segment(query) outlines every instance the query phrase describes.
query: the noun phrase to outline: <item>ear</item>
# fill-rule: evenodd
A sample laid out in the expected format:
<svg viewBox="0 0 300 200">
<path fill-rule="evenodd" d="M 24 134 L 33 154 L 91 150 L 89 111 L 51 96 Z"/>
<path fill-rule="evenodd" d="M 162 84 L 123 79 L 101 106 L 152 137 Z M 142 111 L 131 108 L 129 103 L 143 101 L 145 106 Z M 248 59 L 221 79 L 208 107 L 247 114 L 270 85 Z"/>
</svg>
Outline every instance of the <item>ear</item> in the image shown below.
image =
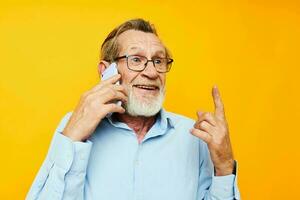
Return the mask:
<svg viewBox="0 0 300 200">
<path fill-rule="evenodd" d="M 104 60 L 101 60 L 98 65 L 98 73 L 100 78 L 101 76 L 104 71 L 109 65 L 110 63 Z"/>
</svg>

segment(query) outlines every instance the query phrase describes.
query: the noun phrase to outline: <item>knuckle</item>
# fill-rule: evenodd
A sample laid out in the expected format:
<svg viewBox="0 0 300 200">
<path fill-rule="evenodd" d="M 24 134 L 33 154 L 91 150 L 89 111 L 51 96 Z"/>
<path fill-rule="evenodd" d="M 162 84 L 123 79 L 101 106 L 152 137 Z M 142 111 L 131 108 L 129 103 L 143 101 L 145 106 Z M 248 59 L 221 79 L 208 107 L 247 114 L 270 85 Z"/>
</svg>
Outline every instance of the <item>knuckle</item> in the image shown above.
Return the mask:
<svg viewBox="0 0 300 200">
<path fill-rule="evenodd" d="M 203 121 L 199 123 L 199 127 L 204 127 L 204 121 Z"/>
<path fill-rule="evenodd" d="M 102 86 L 101 90 L 107 92 L 108 91 L 110 87 L 106 85 L 104 86 Z"/>
<path fill-rule="evenodd" d="M 110 104 L 110 109 L 114 109 L 118 106 L 116 104 Z"/>
<path fill-rule="evenodd" d="M 121 85 L 115 85 L 115 88 L 119 90 L 123 90 L 124 87 Z"/>
<path fill-rule="evenodd" d="M 199 123 L 199 126 L 204 128 L 205 126 L 205 121 L 203 121 Z"/>
<path fill-rule="evenodd" d="M 200 131 L 197 129 L 193 129 L 192 131 L 193 135 L 197 136 L 198 138 L 200 134 Z"/>
<path fill-rule="evenodd" d="M 114 96 L 112 95 L 114 94 L 112 89 L 110 88 L 106 88 L 106 89 L 105 93 L 110 96 Z"/>
<path fill-rule="evenodd" d="M 113 90 L 112 94 L 114 98 L 118 96 L 117 92 Z"/>
<path fill-rule="evenodd" d="M 207 133 L 206 132 L 205 136 L 208 141 L 210 139 L 210 135 Z"/>
<path fill-rule="evenodd" d="M 94 100 L 89 103 L 89 104 L 91 108 L 96 108 L 101 104 L 96 100 Z"/>
<path fill-rule="evenodd" d="M 111 88 L 110 87 L 110 92 L 112 96 L 112 97 L 116 97 L 117 96 L 117 92 Z"/>
</svg>

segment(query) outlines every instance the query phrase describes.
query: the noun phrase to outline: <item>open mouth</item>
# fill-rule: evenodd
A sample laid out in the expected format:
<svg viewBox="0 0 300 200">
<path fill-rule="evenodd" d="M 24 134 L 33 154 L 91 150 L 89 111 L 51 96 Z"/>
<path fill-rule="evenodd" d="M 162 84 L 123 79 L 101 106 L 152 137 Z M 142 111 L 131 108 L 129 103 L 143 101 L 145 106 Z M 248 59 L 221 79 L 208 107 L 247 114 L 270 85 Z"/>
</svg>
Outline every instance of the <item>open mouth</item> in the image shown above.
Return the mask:
<svg viewBox="0 0 300 200">
<path fill-rule="evenodd" d="M 137 84 L 132 86 L 140 89 L 154 91 L 152 90 L 157 90 L 160 88 L 158 86 L 152 85 L 143 85 Z"/>
</svg>

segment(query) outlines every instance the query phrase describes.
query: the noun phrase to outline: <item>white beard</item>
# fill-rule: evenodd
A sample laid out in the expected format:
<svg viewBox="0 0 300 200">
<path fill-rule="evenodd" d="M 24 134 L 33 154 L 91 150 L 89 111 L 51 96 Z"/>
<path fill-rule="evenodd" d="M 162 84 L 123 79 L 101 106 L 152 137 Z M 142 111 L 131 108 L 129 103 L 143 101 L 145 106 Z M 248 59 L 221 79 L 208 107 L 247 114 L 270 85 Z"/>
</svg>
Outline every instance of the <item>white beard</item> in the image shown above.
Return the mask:
<svg viewBox="0 0 300 200">
<path fill-rule="evenodd" d="M 148 98 L 143 101 L 134 94 L 132 86 L 129 86 L 127 92 L 128 90 L 128 102 L 124 105 L 126 112 L 127 113 L 132 116 L 141 116 L 148 117 L 156 115 L 160 110 L 162 107 L 163 102 L 165 97 L 165 87 L 161 87 L 159 93 L 160 94 L 156 97 Z"/>
</svg>

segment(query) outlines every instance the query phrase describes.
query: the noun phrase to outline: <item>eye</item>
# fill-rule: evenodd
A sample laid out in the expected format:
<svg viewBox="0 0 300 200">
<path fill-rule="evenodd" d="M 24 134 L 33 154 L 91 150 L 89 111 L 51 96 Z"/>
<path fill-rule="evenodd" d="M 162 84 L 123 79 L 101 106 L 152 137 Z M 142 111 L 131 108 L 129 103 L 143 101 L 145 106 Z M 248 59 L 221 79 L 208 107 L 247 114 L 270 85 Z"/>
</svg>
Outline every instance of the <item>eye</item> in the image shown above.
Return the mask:
<svg viewBox="0 0 300 200">
<path fill-rule="evenodd" d="M 136 63 L 140 63 L 141 62 L 141 58 L 137 56 L 133 56 L 131 59 L 132 62 Z"/>
<path fill-rule="evenodd" d="M 163 59 L 161 58 L 155 58 L 154 60 L 155 64 L 159 65 L 163 63 Z"/>
</svg>

